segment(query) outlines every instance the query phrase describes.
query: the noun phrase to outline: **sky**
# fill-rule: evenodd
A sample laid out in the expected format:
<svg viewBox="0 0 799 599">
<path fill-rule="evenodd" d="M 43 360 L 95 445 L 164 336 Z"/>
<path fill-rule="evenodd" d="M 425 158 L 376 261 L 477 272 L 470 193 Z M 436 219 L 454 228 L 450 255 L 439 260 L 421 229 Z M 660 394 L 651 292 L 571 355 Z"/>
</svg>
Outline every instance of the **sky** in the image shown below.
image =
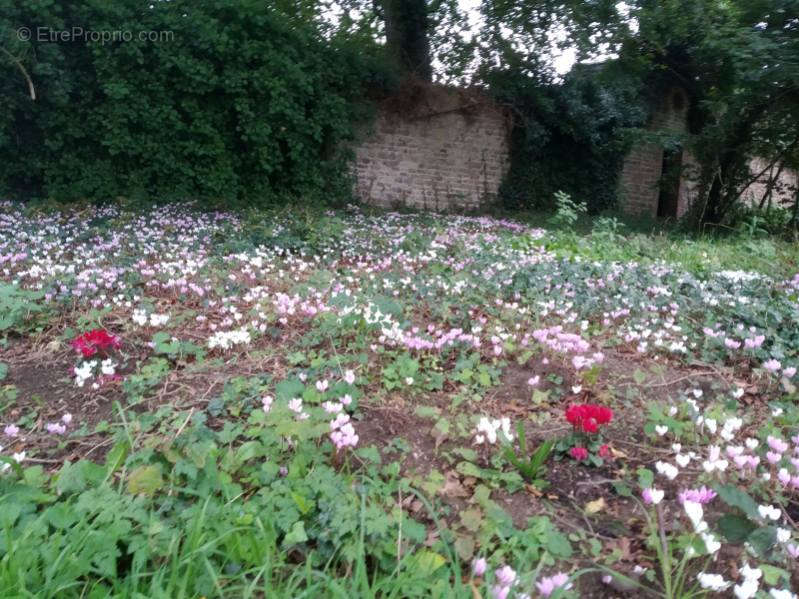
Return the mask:
<svg viewBox="0 0 799 599">
<path fill-rule="evenodd" d="M 555 44 L 558 39 L 558 34 L 555 32 L 552 49 L 553 65 L 558 75 L 563 75 L 570 71 L 576 60 L 576 49 L 572 48 L 558 49 Z M 464 12 L 469 15 L 470 23 L 473 27 L 476 26 L 479 19 L 479 8 L 482 0 L 459 0 L 459 5 Z M 615 6 L 624 14 L 628 13 L 629 9 L 628 5 L 622 1 Z M 594 60 L 602 60 L 612 56 L 600 54 Z M 637 24 L 631 21 L 630 25 L 634 30 L 637 29 Z"/>
</svg>

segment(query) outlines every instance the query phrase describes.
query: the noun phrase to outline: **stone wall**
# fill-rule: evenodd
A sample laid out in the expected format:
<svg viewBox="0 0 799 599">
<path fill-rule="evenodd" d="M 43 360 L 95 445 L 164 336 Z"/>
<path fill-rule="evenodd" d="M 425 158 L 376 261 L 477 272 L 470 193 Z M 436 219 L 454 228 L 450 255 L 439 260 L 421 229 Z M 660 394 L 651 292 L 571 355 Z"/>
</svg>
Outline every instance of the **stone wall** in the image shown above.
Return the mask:
<svg viewBox="0 0 799 599">
<path fill-rule="evenodd" d="M 664 148 L 656 143 L 640 142 L 634 145 L 624 160 L 619 187 L 620 206 L 626 213 L 652 217 L 657 216 L 663 181 Z M 658 105 L 654 107 L 648 130 L 654 132 L 670 132 L 680 134 L 688 132 L 687 119 L 688 97 L 680 87 L 674 87 L 666 92 Z M 689 152 L 683 151 L 680 157 L 680 178 L 678 184 L 678 198 L 675 211 L 667 216 L 679 217 L 684 215 L 698 195 L 699 164 Z M 772 192 L 772 199 L 775 204 L 792 201 L 799 181 L 799 177 L 795 171 L 788 169 L 781 171 Z M 744 190 L 742 197 L 747 202 L 759 204 L 766 190 L 770 175 L 776 176 L 777 167 L 772 170 L 766 170 L 763 175 Z M 753 176 L 767 168 L 767 161 L 755 157 L 749 166 Z"/>
<path fill-rule="evenodd" d="M 788 169 L 780 170 L 778 165 L 770 166 L 768 161 L 756 157 L 749 165 L 753 176 L 760 174 L 760 177 L 747 187 L 742 194 L 743 200 L 756 205 L 759 205 L 767 191 L 769 182 L 772 178 L 777 178 L 771 190 L 772 205 L 777 205 L 794 202 L 797 186 L 799 186 L 799 174 L 795 171 Z"/>
<path fill-rule="evenodd" d="M 388 207 L 401 205 L 437 211 L 474 209 L 494 199 L 508 165 L 508 147 L 509 121 L 505 112 L 495 105 L 484 95 L 474 91 L 438 86 L 429 86 L 415 93 L 413 98 L 383 102 L 371 129 L 363 131 L 362 140 L 355 148 L 355 162 L 356 194 L 365 202 Z"/>
<path fill-rule="evenodd" d="M 664 154 L 663 146 L 654 142 L 647 143 L 639 142 L 633 146 L 624 161 L 619 181 L 619 202 L 622 209 L 630 214 L 657 217 Z M 647 129 L 653 132 L 666 132 L 685 133 L 687 129 L 688 98 L 681 89 L 675 87 L 664 94 L 659 105 L 655 107 Z M 690 186 L 681 181 L 676 216 L 683 214 L 689 204 Z M 690 156 L 682 155 L 682 163 L 691 162 Z"/>
</svg>

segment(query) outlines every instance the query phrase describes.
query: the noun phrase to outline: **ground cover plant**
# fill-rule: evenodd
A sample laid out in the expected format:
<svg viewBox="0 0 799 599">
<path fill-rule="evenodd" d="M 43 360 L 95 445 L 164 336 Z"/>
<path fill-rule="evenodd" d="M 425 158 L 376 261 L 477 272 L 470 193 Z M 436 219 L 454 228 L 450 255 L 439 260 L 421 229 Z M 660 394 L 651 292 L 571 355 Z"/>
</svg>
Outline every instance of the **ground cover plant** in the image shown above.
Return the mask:
<svg viewBox="0 0 799 599">
<path fill-rule="evenodd" d="M 795 407 L 799 345 L 799 280 L 796 249 L 770 240 L 696 241 L 629 233 L 619 222 L 602 218 L 585 234 L 499 218 L 366 212 L 355 206 L 337 212 L 202 212 L 189 205 L 168 205 L 143 213 L 112 206 L 50 212 L 5 203 L 0 224 L 0 595 L 48 597 L 431 597 L 615 597 L 627 594 L 663 597 L 790 597 L 799 580 L 796 492 L 799 487 L 799 410 Z"/>
</svg>

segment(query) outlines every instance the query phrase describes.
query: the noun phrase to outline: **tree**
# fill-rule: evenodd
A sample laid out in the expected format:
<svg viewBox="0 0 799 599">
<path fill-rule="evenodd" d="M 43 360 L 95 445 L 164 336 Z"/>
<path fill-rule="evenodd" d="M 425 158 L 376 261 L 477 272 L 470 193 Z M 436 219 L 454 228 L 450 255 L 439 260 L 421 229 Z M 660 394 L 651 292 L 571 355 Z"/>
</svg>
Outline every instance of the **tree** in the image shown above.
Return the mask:
<svg viewBox="0 0 799 599">
<path fill-rule="evenodd" d="M 432 67 L 430 53 L 428 8 L 426 0 L 380 0 L 385 29 L 386 43 L 386 48 L 389 55 L 402 72 L 409 73 L 428 81 L 432 80 Z"/>
<path fill-rule="evenodd" d="M 637 0 L 630 13 L 638 25 L 637 31 L 629 30 L 620 37 L 621 59 L 646 78 L 664 73 L 684 86 L 692 98 L 689 116 L 692 134 L 682 141 L 700 162 L 699 196 L 690 215 L 697 226 L 724 224 L 739 203 L 744 191 L 759 173 L 751 169 L 752 157 L 761 157 L 769 166 L 785 164 L 796 147 L 799 127 L 799 64 L 795 59 L 799 52 L 799 0 Z"/>
</svg>

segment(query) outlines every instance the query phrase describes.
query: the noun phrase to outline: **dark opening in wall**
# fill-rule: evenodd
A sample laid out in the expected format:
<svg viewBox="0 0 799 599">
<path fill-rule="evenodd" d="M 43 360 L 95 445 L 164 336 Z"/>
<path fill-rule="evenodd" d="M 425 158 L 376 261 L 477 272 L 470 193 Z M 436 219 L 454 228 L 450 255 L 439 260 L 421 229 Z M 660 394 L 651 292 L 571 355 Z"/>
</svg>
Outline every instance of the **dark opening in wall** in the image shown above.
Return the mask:
<svg viewBox="0 0 799 599">
<path fill-rule="evenodd" d="M 678 214 L 679 195 L 682 158 L 682 148 L 678 149 L 664 149 L 663 154 L 661 176 L 659 184 L 659 194 L 657 212 L 657 216 L 663 218 L 676 218 Z"/>
</svg>

